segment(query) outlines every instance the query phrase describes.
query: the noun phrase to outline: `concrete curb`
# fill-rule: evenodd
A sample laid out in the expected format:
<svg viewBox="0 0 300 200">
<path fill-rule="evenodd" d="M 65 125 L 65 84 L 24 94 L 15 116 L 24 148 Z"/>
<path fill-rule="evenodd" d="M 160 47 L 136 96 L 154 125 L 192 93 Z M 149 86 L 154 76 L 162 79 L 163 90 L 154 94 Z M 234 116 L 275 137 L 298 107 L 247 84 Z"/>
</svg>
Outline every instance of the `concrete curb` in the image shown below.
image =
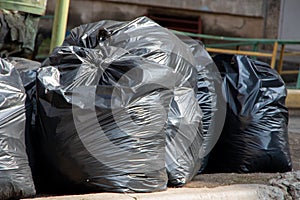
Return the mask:
<svg viewBox="0 0 300 200">
<path fill-rule="evenodd" d="M 239 184 L 237 185 L 223 186 L 212 188 L 170 188 L 166 191 L 153 193 L 131 193 L 127 194 L 113 193 L 104 193 L 88 194 L 80 195 L 60 196 L 48 197 L 34 198 L 34 200 L 99 200 L 155 200 L 196 200 L 257 200 L 263 200 L 268 199 L 277 200 L 284 200 L 284 193 L 280 189 L 276 187 L 258 184 Z"/>
</svg>

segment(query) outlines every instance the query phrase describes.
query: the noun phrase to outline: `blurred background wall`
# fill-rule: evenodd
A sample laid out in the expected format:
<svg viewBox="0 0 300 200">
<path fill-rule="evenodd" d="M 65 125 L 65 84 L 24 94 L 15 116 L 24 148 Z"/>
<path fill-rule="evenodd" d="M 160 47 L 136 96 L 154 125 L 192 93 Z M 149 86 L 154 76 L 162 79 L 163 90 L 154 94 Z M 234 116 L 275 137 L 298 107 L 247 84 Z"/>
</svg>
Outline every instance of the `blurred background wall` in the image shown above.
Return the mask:
<svg viewBox="0 0 300 200">
<path fill-rule="evenodd" d="M 163 0 L 114 0 L 71 0 L 70 5 L 68 24 L 68 30 L 81 24 L 107 19 L 118 20 L 131 20 L 139 16 L 146 15 L 165 16 L 176 19 L 179 18 L 194 19 L 200 17 L 201 23 L 201 33 L 227 36 L 269 38 L 278 38 L 278 33 L 280 10 L 280 0 L 252 0 L 250 1 L 240 0 Z M 53 14 L 55 7 L 55 0 L 48 0 L 47 13 L 49 15 Z M 45 28 L 51 29 L 51 24 L 45 19 L 41 26 Z"/>
</svg>

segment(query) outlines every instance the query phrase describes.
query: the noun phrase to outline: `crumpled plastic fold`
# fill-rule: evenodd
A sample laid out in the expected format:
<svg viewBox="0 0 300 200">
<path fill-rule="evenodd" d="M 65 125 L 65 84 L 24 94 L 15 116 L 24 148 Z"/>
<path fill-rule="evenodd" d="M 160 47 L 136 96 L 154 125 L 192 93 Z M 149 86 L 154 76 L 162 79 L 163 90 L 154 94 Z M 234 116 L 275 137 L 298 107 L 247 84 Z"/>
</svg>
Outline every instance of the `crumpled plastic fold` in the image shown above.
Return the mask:
<svg viewBox="0 0 300 200">
<path fill-rule="evenodd" d="M 292 167 L 291 159 L 289 150 L 287 126 L 288 124 L 288 111 L 285 105 L 285 100 L 287 93 L 285 83 L 277 72 L 265 63 L 253 60 L 245 56 L 235 55 L 221 55 L 214 56 L 214 60 L 222 75 L 223 79 L 223 91 L 227 104 L 226 121 L 220 138 L 217 144 L 212 151 L 208 164 L 207 171 L 214 172 L 241 172 L 245 173 L 256 172 L 283 172 L 290 171 Z"/>
<path fill-rule="evenodd" d="M 174 186 L 181 186 L 191 180 L 204 163 L 203 148 L 206 142 L 203 133 L 202 121 L 203 115 L 197 94 L 198 90 L 199 72 L 198 68 L 201 64 L 190 46 L 181 41 L 176 35 L 145 17 L 141 17 L 129 22 L 102 21 L 79 26 L 73 29 L 60 47 L 56 48 L 38 71 L 37 83 L 39 136 L 41 143 L 41 156 L 47 161 L 49 166 L 62 176 L 56 180 L 67 180 L 71 186 L 77 185 L 96 190 L 124 192 L 151 192 L 165 189 L 167 183 Z M 211 59 L 208 54 L 202 54 L 202 58 Z"/>
<path fill-rule="evenodd" d="M 0 199 L 20 198 L 29 197 L 35 195 L 35 187 L 32 179 L 31 170 L 29 166 L 28 158 L 26 153 L 25 138 L 25 124 L 26 120 L 25 111 L 25 105 L 26 95 L 21 78 L 18 72 L 11 63 L 3 59 L 0 59 L 0 131 Z"/>
<path fill-rule="evenodd" d="M 62 175 L 74 185 L 79 185 L 90 189 L 120 192 L 152 192 L 166 189 L 167 177 L 164 160 L 165 144 L 165 136 L 164 129 L 167 111 L 172 95 L 172 89 L 176 75 L 170 70 L 154 63 L 150 63 L 119 48 L 113 47 L 100 47 L 96 49 L 90 49 L 74 46 L 56 48 L 52 54 L 39 71 L 37 79 L 38 109 L 38 120 L 41 130 L 41 147 L 52 167 L 56 168 Z M 164 84 L 164 77 L 170 77 L 170 81 Z"/>
<path fill-rule="evenodd" d="M 162 65 L 173 70 L 176 74 L 176 81 L 174 91 L 174 96 L 171 101 L 166 130 L 166 138 L 167 142 L 166 153 L 166 164 L 170 185 L 181 186 L 191 180 L 201 166 L 202 158 L 201 147 L 203 142 L 202 121 L 202 114 L 201 109 L 197 103 L 196 92 L 197 94 L 197 78 L 196 59 L 190 47 L 184 43 L 176 36 L 171 32 L 146 17 L 141 17 L 129 22 L 100 21 L 102 22 L 83 25 L 72 30 L 69 37 L 66 38 L 63 45 L 77 45 L 92 48 L 96 48 L 100 46 L 114 46 L 122 48 L 133 54 Z"/>
</svg>

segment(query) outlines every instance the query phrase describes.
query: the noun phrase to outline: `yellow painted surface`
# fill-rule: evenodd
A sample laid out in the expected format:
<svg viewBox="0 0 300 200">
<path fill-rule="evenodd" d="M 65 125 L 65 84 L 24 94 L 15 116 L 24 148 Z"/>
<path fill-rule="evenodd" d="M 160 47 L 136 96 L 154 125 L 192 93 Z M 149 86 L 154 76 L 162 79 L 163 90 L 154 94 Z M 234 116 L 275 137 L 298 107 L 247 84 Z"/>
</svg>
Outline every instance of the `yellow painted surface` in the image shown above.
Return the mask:
<svg viewBox="0 0 300 200">
<path fill-rule="evenodd" d="M 299 70 L 284 70 L 283 72 L 282 70 L 280 74 L 282 75 L 283 74 L 298 74 Z"/>
<path fill-rule="evenodd" d="M 274 43 L 272 55 L 272 58 L 270 66 L 273 70 L 275 68 L 276 60 L 278 47 L 278 43 L 276 40 Z"/>
<path fill-rule="evenodd" d="M 300 108 L 300 90 L 298 89 L 288 89 L 288 94 L 286 100 L 286 104 L 288 108 Z"/>
<path fill-rule="evenodd" d="M 269 53 L 265 53 L 249 51 L 234 50 L 226 49 L 210 48 L 207 47 L 206 50 L 209 52 L 219 53 L 232 54 L 238 54 L 242 55 L 257 56 L 268 57 L 272 57 L 273 54 Z"/>
</svg>

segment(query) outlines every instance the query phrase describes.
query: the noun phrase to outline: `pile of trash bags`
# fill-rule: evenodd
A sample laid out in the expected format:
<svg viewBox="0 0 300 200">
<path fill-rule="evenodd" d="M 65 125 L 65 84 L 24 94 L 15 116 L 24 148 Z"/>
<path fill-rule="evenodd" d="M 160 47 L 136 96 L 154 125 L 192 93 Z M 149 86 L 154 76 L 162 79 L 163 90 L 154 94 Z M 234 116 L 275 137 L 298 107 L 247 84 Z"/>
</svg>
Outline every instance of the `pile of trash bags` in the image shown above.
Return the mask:
<svg viewBox="0 0 300 200">
<path fill-rule="evenodd" d="M 188 46 L 172 33 L 147 18 L 139 18 L 131 22 L 121 22 L 105 21 L 81 26 L 72 30 L 61 47 L 56 48 L 49 58 L 42 65 L 37 77 L 37 89 L 38 99 L 37 104 L 40 129 L 43 152 L 50 153 L 48 166 L 52 166 L 74 185 L 83 185 L 89 188 L 100 188 L 107 191 L 128 192 L 149 192 L 166 189 L 168 183 L 174 186 L 181 186 L 191 180 L 201 167 L 203 160 L 204 151 L 202 147 L 206 141 L 203 135 L 202 120 L 203 115 L 196 96 L 197 90 L 198 69 L 196 65 L 201 65 Z"/>
<path fill-rule="evenodd" d="M 194 40 L 174 34 L 146 17 L 141 17 L 129 22 L 103 21 L 84 25 L 74 28 L 66 38 L 62 46 L 55 48 L 49 57 L 41 64 L 15 58 L 11 59 L 1 59 L 0 94 L 0 116 L 2 125 L 0 129 L 0 198 L 17 198 L 35 195 L 35 188 L 39 191 L 56 192 L 61 191 L 86 192 L 93 191 L 128 192 L 151 192 L 164 190 L 169 186 L 182 186 L 191 180 L 197 173 L 210 172 L 260 172 L 288 171 L 292 169 L 287 137 L 288 112 L 284 104 L 286 92 L 284 83 L 278 74 L 263 63 L 241 56 L 218 55 L 212 59 L 202 44 Z"/>
</svg>

